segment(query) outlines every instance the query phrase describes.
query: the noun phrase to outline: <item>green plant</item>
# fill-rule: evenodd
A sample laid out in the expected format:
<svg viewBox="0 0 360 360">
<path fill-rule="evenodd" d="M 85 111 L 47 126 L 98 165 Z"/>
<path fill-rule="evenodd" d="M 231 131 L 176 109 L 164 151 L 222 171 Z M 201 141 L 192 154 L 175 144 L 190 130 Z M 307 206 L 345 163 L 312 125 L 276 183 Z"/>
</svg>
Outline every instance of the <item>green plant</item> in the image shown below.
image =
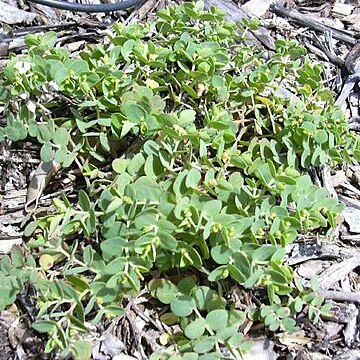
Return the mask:
<svg viewBox="0 0 360 360">
<path fill-rule="evenodd" d="M 28 240 L 22 250 L 15 248 L 12 255 L 1 259 L 0 283 L 4 289 L 0 304 L 2 309 L 13 302 L 25 283 L 30 281 L 38 293 L 38 321 L 33 324 L 36 330 L 50 333 L 46 351 L 58 347 L 66 353 L 80 347 L 87 355 L 88 347 L 81 339 L 91 323 L 97 325 L 104 316 L 119 316 L 123 314 L 122 302 L 145 288 L 170 309 L 162 321 L 178 323 L 182 332 L 163 336 L 164 351 L 152 356 L 164 358 L 205 359 L 225 357 L 226 349 L 237 359 L 247 346 L 239 329 L 249 314 L 241 313 L 223 299 L 222 286 L 234 282 L 248 289 L 263 287 L 267 290 L 267 305 L 263 304 L 259 316 L 271 330 L 295 330 L 296 315 L 308 304 L 311 319 L 326 310 L 312 292 L 297 297 L 291 268 L 284 264 L 285 246 L 295 240 L 299 233 L 322 231 L 334 226 L 343 206 L 312 184 L 306 170 L 310 165 L 333 164 L 360 158 L 359 138 L 348 130 L 344 115 L 334 106 L 331 93 L 321 85 L 321 68 L 307 60 L 304 48 L 293 41 L 277 40 L 275 54 L 266 61 L 260 49 L 246 45 L 246 31 L 251 24 L 241 25 L 224 21 L 221 13 L 215 7 L 205 13 L 200 2 L 160 10 L 155 21 L 145 25 L 115 25 L 113 34 L 108 35 L 109 47 L 102 44 L 84 51 L 74 60 L 67 51 L 56 47 L 55 33 L 26 37 L 29 53 L 21 58 L 13 56 L 0 77 L 0 100 L 3 104 L 8 126 L 0 129 L 0 137 L 15 141 L 28 138 L 41 144 L 40 157 L 46 162 L 53 158 L 65 168 L 76 164 L 89 180 L 89 189 L 78 192 L 78 202 L 72 203 L 64 196 L 54 201 L 55 211 L 28 224 L 24 232 Z M 197 282 L 188 277 L 176 283 L 166 280 L 168 275 L 191 268 L 199 274 Z M 295 96 L 285 98 L 278 90 L 285 85 Z M 149 282 L 153 270 L 159 271 L 162 277 Z M 111 163 L 112 173 L 104 175 L 103 166 Z M 214 316 L 221 319 L 222 330 L 213 321 Z M 206 304 L 197 298 L 199 293 L 207 299 Z"/>
<path fill-rule="evenodd" d="M 152 359 L 172 359 L 177 353 L 182 352 L 182 358 L 189 359 L 197 358 L 199 354 L 207 354 L 207 358 L 222 358 L 221 347 L 226 346 L 230 353 L 237 358 L 242 355 L 240 353 L 250 345 L 243 340 L 243 335 L 239 332 L 239 328 L 244 322 L 246 318 L 245 313 L 234 309 L 226 310 L 226 301 L 215 291 L 206 286 L 197 286 L 194 279 L 190 277 L 185 277 L 176 285 L 170 281 L 165 279 L 160 279 L 152 280 L 149 284 L 151 294 L 165 304 L 169 304 L 171 312 L 165 313 L 161 316 L 161 320 L 169 325 L 179 322 L 182 332 L 174 335 L 169 335 L 162 338 L 163 344 L 172 343 L 165 351 L 157 354 L 153 354 Z"/>
</svg>

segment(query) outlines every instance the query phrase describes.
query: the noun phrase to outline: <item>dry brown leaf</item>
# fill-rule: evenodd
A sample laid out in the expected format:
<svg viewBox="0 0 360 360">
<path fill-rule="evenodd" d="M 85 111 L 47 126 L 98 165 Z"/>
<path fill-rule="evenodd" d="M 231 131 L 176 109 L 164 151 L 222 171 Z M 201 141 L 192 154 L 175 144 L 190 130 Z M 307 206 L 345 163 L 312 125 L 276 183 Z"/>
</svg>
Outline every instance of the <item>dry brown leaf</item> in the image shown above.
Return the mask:
<svg viewBox="0 0 360 360">
<path fill-rule="evenodd" d="M 30 182 L 27 192 L 26 200 L 25 211 L 29 212 L 35 210 L 38 204 L 39 199 L 46 187 L 51 178 L 53 177 L 60 168 L 60 165 L 53 160 L 53 161 L 47 163 L 41 162 L 35 172 Z"/>
<path fill-rule="evenodd" d="M 304 331 L 302 330 L 301 330 L 294 333 L 287 333 L 279 334 L 278 337 L 280 343 L 287 346 L 287 347 L 294 348 L 298 347 L 300 345 L 304 345 L 308 344 L 311 340 L 312 339 L 306 336 Z"/>
</svg>

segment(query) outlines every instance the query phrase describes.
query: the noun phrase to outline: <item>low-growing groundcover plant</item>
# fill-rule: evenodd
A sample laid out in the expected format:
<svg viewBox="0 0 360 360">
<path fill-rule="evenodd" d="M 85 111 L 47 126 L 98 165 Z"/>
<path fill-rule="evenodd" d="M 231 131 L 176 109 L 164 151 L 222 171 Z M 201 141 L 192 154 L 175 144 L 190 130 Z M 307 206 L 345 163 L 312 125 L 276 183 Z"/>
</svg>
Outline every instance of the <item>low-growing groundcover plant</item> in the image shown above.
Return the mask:
<svg viewBox="0 0 360 360">
<path fill-rule="evenodd" d="M 27 282 L 36 290 L 37 319 L 32 325 L 36 331 L 49 333 L 46 351 L 57 349 L 78 359 L 90 358 L 91 346 L 85 334 L 105 317 L 121 316 L 129 299 L 144 290 L 164 307 L 160 320 L 177 330 L 160 337 L 161 350 L 151 355 L 152 359 L 208 359 L 239 358 L 250 345 L 242 332 L 247 321 L 262 322 L 272 331 L 295 331 L 297 314 L 304 311 L 313 321 L 329 311 L 329 305 L 313 291 L 294 281 L 292 269 L 284 264 L 285 246 L 295 240 L 300 233 L 315 231 L 325 234 L 333 226 L 343 207 L 323 189 L 314 186 L 306 171 L 310 166 L 331 165 L 360 158 L 358 137 L 349 131 L 343 113 L 334 106 L 332 94 L 321 83 L 321 67 L 309 60 L 303 47 L 293 40 L 277 40 L 275 53 L 267 60 L 261 49 L 248 44 L 247 31 L 257 25 L 253 23 L 240 24 L 224 21 L 223 14 L 215 8 L 205 12 L 200 1 L 160 10 L 151 23 L 128 25 L 116 24 L 104 43 L 84 49 L 76 59 L 65 49 L 57 47 L 55 33 L 26 36 L 28 51 L 24 57 L 13 56 L 0 76 L 0 98 L 7 121 L 6 127 L 0 129 L 0 138 L 15 141 L 27 139 L 41 144 L 41 160 L 54 160 L 65 168 L 78 166 L 90 185 L 86 191 L 79 190 L 77 203 L 72 203 L 64 196 L 54 200 L 55 212 L 35 219 L 25 227 L 26 243 L 0 259 L 0 311 L 13 303 Z M 262 306 L 240 311 L 228 300 L 227 291 L 235 283 L 245 289 L 266 289 Z"/>
</svg>

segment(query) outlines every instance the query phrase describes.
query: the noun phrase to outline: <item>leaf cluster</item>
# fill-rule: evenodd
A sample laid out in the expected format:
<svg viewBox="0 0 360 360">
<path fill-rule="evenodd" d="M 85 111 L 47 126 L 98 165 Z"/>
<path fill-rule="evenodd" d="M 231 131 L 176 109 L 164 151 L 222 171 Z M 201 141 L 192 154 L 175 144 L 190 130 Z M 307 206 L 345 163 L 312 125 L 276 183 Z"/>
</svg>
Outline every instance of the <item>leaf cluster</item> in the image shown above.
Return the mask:
<svg viewBox="0 0 360 360">
<path fill-rule="evenodd" d="M 323 232 L 334 226 L 343 206 L 327 196 L 326 190 L 313 185 L 305 170 L 310 166 L 333 164 L 359 157 L 359 138 L 349 131 L 343 114 L 334 106 L 331 93 L 321 84 L 321 68 L 306 57 L 305 50 L 294 41 L 277 40 L 275 54 L 267 59 L 258 48 L 248 45 L 247 32 L 253 23 L 238 24 L 224 21 L 223 14 L 215 8 L 204 12 L 202 2 L 189 2 L 177 7 L 169 7 L 158 12 L 156 20 L 148 24 L 114 25 L 114 32 L 108 35 L 108 42 L 82 51 L 79 58 L 72 58 L 67 50 L 56 47 L 55 33 L 27 37 L 28 53 L 23 57 L 13 56 L 0 76 L 0 100 L 3 104 L 8 126 L 0 129 L 0 138 L 15 141 L 31 139 L 41 144 L 40 158 L 45 161 L 55 160 L 65 168 L 76 162 L 90 182 L 88 191 L 78 191 L 78 202 L 72 203 L 64 196 L 54 201 L 55 212 L 37 219 L 26 226 L 25 235 L 29 240 L 18 255 L 19 249 L 1 259 L 0 285 L 3 290 L 0 309 L 14 302 L 24 283 L 31 282 L 38 293 L 38 321 L 33 324 L 36 330 L 51 334 L 46 351 L 57 347 L 67 352 L 88 354 L 89 348 L 80 337 L 105 317 L 122 316 L 124 300 L 145 288 L 168 309 L 161 320 L 171 325 L 178 324 L 181 332 L 161 337 L 165 350 L 152 358 L 219 359 L 229 352 L 236 359 L 248 347 L 239 328 L 250 315 L 237 310 L 225 300 L 221 290 L 224 285 L 235 283 L 247 289 L 262 287 L 267 291 L 267 304 L 262 306 L 257 316 L 270 330 L 293 331 L 296 325 L 296 314 L 309 304 L 309 316 L 316 321 L 327 309 L 313 291 L 295 288 L 291 267 L 284 264 L 285 246 L 295 240 L 299 234 L 315 230 Z M 169 275 L 191 271 L 198 273 L 200 278 L 185 277 L 176 283 L 167 279 Z M 112 173 L 105 178 L 102 166 L 111 162 Z M 154 270 L 161 276 L 150 281 Z"/>
<path fill-rule="evenodd" d="M 246 314 L 236 309 L 226 310 L 226 300 L 215 291 L 206 286 L 198 286 L 192 277 L 185 277 L 176 284 L 166 279 L 157 279 L 150 281 L 149 288 L 152 296 L 169 305 L 171 312 L 164 313 L 160 319 L 166 324 L 170 325 L 179 322 L 182 332 L 172 336 L 163 337 L 163 342 L 170 343 L 175 341 L 176 345 L 169 346 L 165 352 L 153 355 L 151 359 L 168 359 L 176 357 L 176 353 L 180 351 L 183 359 L 199 359 L 204 358 L 217 359 L 222 357 L 221 351 L 221 347 L 226 346 L 228 350 L 236 356 L 240 356 L 241 353 L 249 344 L 243 341 L 243 336 L 239 331 L 239 327 L 245 322 Z"/>
</svg>

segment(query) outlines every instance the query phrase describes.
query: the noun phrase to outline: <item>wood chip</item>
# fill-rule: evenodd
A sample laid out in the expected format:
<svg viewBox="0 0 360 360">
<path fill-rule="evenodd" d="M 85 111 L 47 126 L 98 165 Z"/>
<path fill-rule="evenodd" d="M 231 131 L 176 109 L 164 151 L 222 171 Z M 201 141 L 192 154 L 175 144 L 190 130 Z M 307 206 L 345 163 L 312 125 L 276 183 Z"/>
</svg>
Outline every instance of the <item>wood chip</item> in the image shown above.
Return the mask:
<svg viewBox="0 0 360 360">
<path fill-rule="evenodd" d="M 340 302 L 329 301 L 329 302 L 332 306 L 331 310 L 330 311 L 329 317 L 327 317 L 327 320 L 338 323 L 343 324 L 347 324 L 352 316 L 353 316 L 352 311 L 348 306 L 348 304 Z"/>
<path fill-rule="evenodd" d="M 333 356 L 333 360 L 359 360 L 360 358 L 360 350 L 356 349 L 351 349 L 346 351 L 341 354 L 334 357 Z"/>
<path fill-rule="evenodd" d="M 319 352 L 310 352 L 305 355 L 308 357 L 302 359 L 306 360 L 331 360 L 331 358 L 330 357 L 323 354 Z"/>
<path fill-rule="evenodd" d="M 348 302 L 360 303 L 360 294 L 358 293 L 349 292 L 335 291 L 322 290 L 318 292 L 318 294 L 323 296 L 327 299 L 333 300 L 335 301 Z"/>
<path fill-rule="evenodd" d="M 353 10 L 354 10 L 354 6 L 349 4 L 339 3 L 341 2 L 336 1 L 333 7 L 332 12 L 333 16 L 338 17 L 348 16 L 348 15 L 352 14 Z"/>
<path fill-rule="evenodd" d="M 299 243 L 291 244 L 287 246 L 287 253 L 292 253 L 286 261 L 286 265 L 294 265 L 299 264 L 308 260 L 326 258 L 326 259 L 333 258 L 341 258 L 342 254 L 341 253 L 341 249 L 335 245 L 327 245 L 323 244 L 319 245 L 318 243 L 313 242 L 311 243 Z"/>
<path fill-rule="evenodd" d="M 341 235 L 341 240 L 351 241 L 353 243 L 360 243 L 360 234 L 355 234 L 353 235 Z"/>
<path fill-rule="evenodd" d="M 29 24 L 33 22 L 37 16 L 37 14 L 30 12 L 25 11 L 18 8 L 10 5 L 4 2 L 0 1 L 0 24 L 1 22 L 12 25 L 23 23 Z"/>
<path fill-rule="evenodd" d="M 342 30 L 337 29 L 332 26 L 330 26 L 323 24 L 313 17 L 312 17 L 307 14 L 303 14 L 295 10 L 286 8 L 277 4 L 272 5 L 269 9 L 279 16 L 287 17 L 301 24 L 309 27 L 314 30 L 322 32 L 331 32 L 333 37 L 348 43 L 348 44 L 355 45 L 357 42 L 357 40 L 346 32 Z"/>
<path fill-rule="evenodd" d="M 355 208 L 360 209 L 360 201 L 356 199 L 354 199 L 350 197 L 342 195 L 339 195 L 339 200 L 345 204 L 345 205 L 350 206 Z"/>
<path fill-rule="evenodd" d="M 341 280 L 345 276 L 360 265 L 360 256 L 353 256 L 353 257 L 332 265 L 318 276 L 319 282 L 319 289 L 328 289 L 337 282 Z"/>
<path fill-rule="evenodd" d="M 296 270 L 297 274 L 301 277 L 305 279 L 309 280 L 315 275 L 319 274 L 327 268 L 329 263 L 328 261 L 318 260 L 312 260 L 302 263 Z"/>
<path fill-rule="evenodd" d="M 358 320 L 359 311 L 355 305 L 353 304 L 349 304 L 349 307 L 351 315 L 344 331 L 344 336 L 345 342 L 348 347 L 353 347 L 357 337 L 358 331 L 357 318 Z"/>
</svg>

